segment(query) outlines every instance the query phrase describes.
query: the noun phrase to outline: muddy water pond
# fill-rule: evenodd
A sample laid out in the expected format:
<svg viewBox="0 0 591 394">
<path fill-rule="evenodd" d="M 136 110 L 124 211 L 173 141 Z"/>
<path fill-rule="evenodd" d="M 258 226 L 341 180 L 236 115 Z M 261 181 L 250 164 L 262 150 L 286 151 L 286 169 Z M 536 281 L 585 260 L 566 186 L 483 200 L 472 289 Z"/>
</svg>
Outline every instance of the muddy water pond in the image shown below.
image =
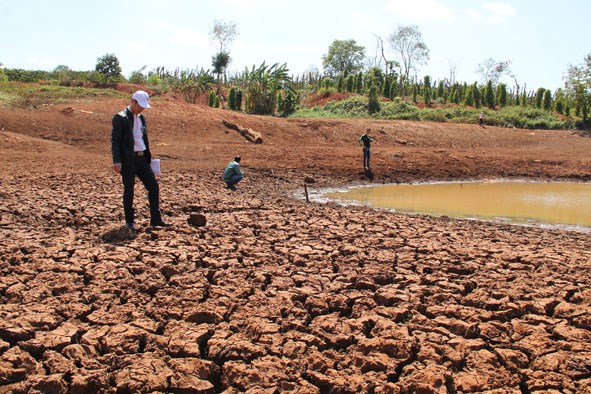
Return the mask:
<svg viewBox="0 0 591 394">
<path fill-rule="evenodd" d="M 515 223 L 572 227 L 588 231 L 591 227 L 591 184 L 583 183 L 498 181 L 468 182 L 417 184 L 393 184 L 357 187 L 342 191 L 326 193 L 323 197 L 347 204 L 360 204 L 378 208 L 392 209 L 399 212 L 423 214 L 456 218 L 466 218 L 501 221 Z"/>
</svg>

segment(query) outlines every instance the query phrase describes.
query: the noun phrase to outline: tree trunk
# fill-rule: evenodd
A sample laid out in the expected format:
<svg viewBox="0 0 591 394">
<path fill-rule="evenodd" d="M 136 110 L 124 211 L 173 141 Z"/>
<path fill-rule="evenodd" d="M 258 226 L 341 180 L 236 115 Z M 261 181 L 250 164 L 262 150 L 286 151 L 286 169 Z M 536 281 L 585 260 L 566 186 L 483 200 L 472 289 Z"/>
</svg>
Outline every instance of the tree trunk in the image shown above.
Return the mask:
<svg viewBox="0 0 591 394">
<path fill-rule="evenodd" d="M 227 127 L 236 130 L 248 140 L 256 144 L 259 144 L 263 142 L 263 140 L 260 133 L 256 132 L 250 128 L 245 128 L 238 124 L 223 120 L 223 124 Z"/>
</svg>

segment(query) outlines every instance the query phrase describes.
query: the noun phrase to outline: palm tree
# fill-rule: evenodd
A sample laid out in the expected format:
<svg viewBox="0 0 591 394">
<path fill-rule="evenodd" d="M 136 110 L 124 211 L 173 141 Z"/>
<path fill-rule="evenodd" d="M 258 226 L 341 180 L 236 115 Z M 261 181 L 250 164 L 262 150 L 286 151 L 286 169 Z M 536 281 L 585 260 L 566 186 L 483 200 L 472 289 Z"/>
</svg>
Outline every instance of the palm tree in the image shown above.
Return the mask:
<svg viewBox="0 0 591 394">
<path fill-rule="evenodd" d="M 217 75 L 217 88 L 216 92 L 219 96 L 220 92 L 220 78 L 221 74 L 225 73 L 225 71 L 231 61 L 229 53 L 225 52 L 220 52 L 213 56 L 212 59 L 213 73 Z"/>
</svg>

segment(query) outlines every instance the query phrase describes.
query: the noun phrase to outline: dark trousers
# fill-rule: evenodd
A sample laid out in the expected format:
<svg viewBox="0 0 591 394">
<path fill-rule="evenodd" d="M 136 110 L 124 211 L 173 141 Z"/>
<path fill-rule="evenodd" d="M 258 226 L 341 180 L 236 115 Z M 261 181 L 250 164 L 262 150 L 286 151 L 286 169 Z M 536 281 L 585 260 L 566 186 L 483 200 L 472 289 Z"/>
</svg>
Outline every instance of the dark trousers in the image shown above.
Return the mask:
<svg viewBox="0 0 591 394">
<path fill-rule="evenodd" d="M 243 179 L 243 175 L 235 174 L 228 180 L 224 180 L 225 182 L 228 186 L 232 186 L 236 184 L 242 180 Z"/>
<path fill-rule="evenodd" d="M 366 169 L 370 168 L 370 149 L 365 147 L 363 147 L 363 161 L 364 169 Z"/>
<path fill-rule="evenodd" d="M 123 166 L 121 172 L 124 189 L 123 198 L 124 213 L 126 223 L 134 223 L 134 211 L 133 206 L 135 177 L 137 176 L 143 184 L 148 192 L 148 197 L 150 212 L 151 222 L 156 222 L 161 221 L 161 215 L 159 207 L 159 186 L 148 161 L 145 156 L 134 157 L 133 164 Z"/>
</svg>

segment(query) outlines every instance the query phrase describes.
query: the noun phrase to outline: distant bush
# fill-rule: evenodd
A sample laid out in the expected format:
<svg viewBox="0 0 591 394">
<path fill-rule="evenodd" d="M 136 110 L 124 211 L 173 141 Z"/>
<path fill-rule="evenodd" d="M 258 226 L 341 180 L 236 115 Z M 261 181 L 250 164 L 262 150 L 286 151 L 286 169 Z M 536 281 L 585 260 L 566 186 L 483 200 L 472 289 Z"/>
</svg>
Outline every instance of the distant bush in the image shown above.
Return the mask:
<svg viewBox="0 0 591 394">
<path fill-rule="evenodd" d="M 46 85 L 41 85 L 7 81 L 9 82 L 0 82 L 0 105 L 5 107 L 34 108 L 44 104 L 54 104 L 72 102 L 83 100 L 92 100 L 98 97 L 122 97 L 122 93 L 108 89 L 101 89 L 77 87 L 73 87 L 55 86 L 50 84 Z"/>
<path fill-rule="evenodd" d="M 380 119 L 426 121 L 460 123 L 477 123 L 480 109 L 461 106 L 453 106 L 441 108 L 429 108 L 421 109 L 410 103 L 402 101 L 397 97 L 393 102 L 380 102 L 380 111 L 372 114 L 371 118 Z M 505 107 L 499 110 L 485 110 L 485 124 L 503 127 L 511 127 L 531 129 L 571 129 L 581 126 L 570 120 L 562 120 L 549 112 L 533 107 Z M 332 101 L 323 106 L 318 106 L 311 109 L 300 109 L 292 116 L 296 117 L 355 118 L 368 118 L 368 98 L 364 96 L 353 96 L 341 101 Z"/>
<path fill-rule="evenodd" d="M 382 104 L 381 110 L 380 117 L 386 119 L 414 120 L 419 120 L 419 115 L 420 109 L 415 106 L 398 100 L 394 102 L 387 102 Z"/>
</svg>

